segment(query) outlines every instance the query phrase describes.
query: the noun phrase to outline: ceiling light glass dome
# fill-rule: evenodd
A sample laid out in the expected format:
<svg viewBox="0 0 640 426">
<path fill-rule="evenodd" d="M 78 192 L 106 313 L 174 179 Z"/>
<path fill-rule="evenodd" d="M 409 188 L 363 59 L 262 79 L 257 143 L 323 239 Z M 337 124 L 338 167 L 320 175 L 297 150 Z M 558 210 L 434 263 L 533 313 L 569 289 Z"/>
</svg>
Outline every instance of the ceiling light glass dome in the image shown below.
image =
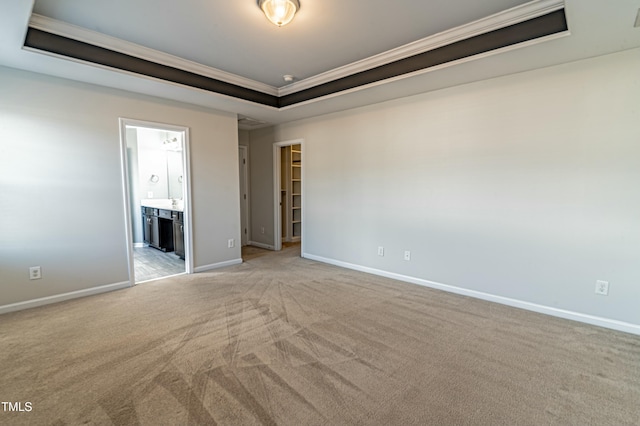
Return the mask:
<svg viewBox="0 0 640 426">
<path fill-rule="evenodd" d="M 280 27 L 290 23 L 295 14 L 300 7 L 299 0 L 258 0 L 258 4 L 265 14 L 268 19 L 274 24 Z"/>
</svg>

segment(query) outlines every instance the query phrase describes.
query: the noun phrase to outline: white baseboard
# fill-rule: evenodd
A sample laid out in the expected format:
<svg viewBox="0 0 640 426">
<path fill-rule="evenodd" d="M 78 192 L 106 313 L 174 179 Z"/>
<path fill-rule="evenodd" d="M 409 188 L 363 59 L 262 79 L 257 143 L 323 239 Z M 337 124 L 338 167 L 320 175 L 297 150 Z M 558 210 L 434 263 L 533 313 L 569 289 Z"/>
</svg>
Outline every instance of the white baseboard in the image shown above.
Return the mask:
<svg viewBox="0 0 640 426">
<path fill-rule="evenodd" d="M 226 261 L 208 265 L 201 266 L 194 268 L 194 272 L 196 273 L 203 272 L 211 270 L 239 264 L 240 264 L 244 261 L 241 259 L 234 259 L 232 260 Z"/>
<path fill-rule="evenodd" d="M 22 310 L 50 304 L 72 299 L 84 297 L 112 291 L 130 287 L 129 281 L 112 284 L 60 294 L 16 303 L 0 306 L 0 314 Z"/>
<path fill-rule="evenodd" d="M 275 250 L 275 247 L 272 245 L 251 241 L 250 242 L 249 240 L 248 245 L 269 250 Z"/>
<path fill-rule="evenodd" d="M 640 335 L 640 325 L 620 321 L 556 308 L 524 301 L 458 287 L 377 269 L 349 263 L 306 253 L 301 256 L 311 260 L 313 260 L 388 278 L 462 295 L 523 309 L 535 312 L 571 320 L 607 328 L 632 334 Z"/>
<path fill-rule="evenodd" d="M 132 245 L 136 248 L 143 248 L 147 246 L 147 244 L 138 242 L 136 243 L 135 243 Z"/>
</svg>

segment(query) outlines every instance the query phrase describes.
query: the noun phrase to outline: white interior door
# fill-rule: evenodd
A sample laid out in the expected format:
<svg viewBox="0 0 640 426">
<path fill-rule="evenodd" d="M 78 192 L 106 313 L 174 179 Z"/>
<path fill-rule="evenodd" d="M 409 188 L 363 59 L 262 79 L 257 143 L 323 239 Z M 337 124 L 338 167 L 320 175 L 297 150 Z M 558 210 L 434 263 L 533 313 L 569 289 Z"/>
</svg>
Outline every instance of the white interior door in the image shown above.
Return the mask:
<svg viewBox="0 0 640 426">
<path fill-rule="evenodd" d="M 239 157 L 240 197 L 241 229 L 241 245 L 244 246 L 248 245 L 249 235 L 248 236 L 249 229 L 249 223 L 248 219 L 249 205 L 248 182 L 248 164 L 247 147 L 243 146 L 239 146 Z"/>
</svg>

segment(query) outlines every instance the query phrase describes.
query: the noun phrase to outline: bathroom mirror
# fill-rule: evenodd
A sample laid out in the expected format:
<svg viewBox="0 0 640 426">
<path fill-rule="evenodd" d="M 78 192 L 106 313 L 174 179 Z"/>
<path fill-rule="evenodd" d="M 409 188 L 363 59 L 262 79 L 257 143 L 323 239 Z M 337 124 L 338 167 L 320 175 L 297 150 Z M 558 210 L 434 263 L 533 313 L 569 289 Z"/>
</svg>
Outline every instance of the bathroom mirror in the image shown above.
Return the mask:
<svg viewBox="0 0 640 426">
<path fill-rule="evenodd" d="M 179 200 L 183 199 L 183 159 L 181 134 L 174 132 L 169 132 L 143 128 L 131 129 L 128 141 L 131 156 L 135 163 L 140 180 L 136 184 L 140 199 L 147 199 L 166 200 L 170 199 Z M 139 205 L 139 201 L 134 204 Z"/>
<path fill-rule="evenodd" d="M 183 199 L 183 176 L 182 153 L 181 151 L 167 151 L 167 164 L 168 194 L 168 198 L 173 199 Z"/>
</svg>

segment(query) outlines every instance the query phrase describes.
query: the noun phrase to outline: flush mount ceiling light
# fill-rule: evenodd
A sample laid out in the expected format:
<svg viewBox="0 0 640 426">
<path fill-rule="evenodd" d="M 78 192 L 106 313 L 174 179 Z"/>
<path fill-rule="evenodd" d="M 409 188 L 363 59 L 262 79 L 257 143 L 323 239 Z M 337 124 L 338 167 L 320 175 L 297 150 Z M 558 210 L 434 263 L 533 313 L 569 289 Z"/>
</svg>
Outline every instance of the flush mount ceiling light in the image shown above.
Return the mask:
<svg viewBox="0 0 640 426">
<path fill-rule="evenodd" d="M 269 21 L 280 27 L 289 23 L 293 18 L 295 14 L 300 8 L 300 4 L 298 0 L 258 0 L 258 4 Z"/>
</svg>

